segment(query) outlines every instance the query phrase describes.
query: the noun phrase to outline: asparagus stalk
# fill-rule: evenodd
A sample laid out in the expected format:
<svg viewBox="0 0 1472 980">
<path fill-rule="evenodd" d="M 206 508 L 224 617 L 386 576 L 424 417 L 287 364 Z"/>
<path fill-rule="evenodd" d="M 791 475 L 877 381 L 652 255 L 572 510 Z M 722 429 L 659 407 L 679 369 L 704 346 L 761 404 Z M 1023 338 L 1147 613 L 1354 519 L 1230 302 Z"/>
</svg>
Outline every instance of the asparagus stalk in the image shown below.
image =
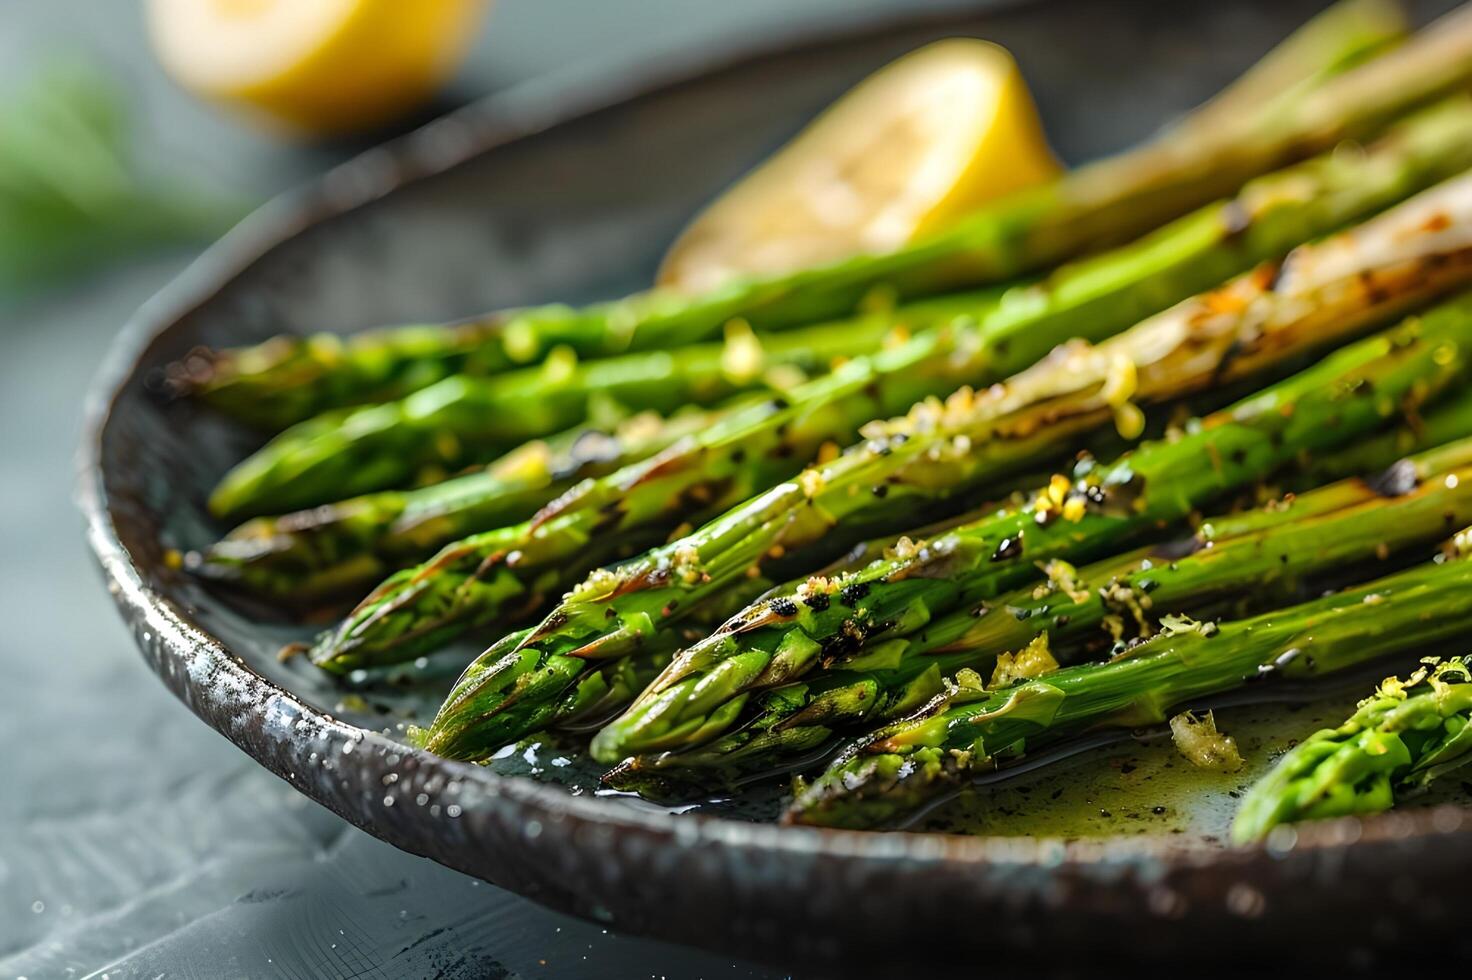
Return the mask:
<svg viewBox="0 0 1472 980">
<path fill-rule="evenodd" d="M 601 761 L 617 761 L 633 747 L 690 745 L 719 735 L 737 718 L 751 691 L 796 679 L 821 665 L 841 663 L 875 640 L 886 646 L 916 633 L 947 612 L 991 599 L 1033 577 L 1035 562 L 1096 558 L 1186 518 L 1192 511 L 1291 464 L 1297 455 L 1339 448 L 1465 383 L 1472 370 L 1472 293 L 1466 293 L 1427 314 L 1337 352 L 1319 364 L 1211 416 L 1178 439 L 1148 442 L 1110 465 L 1080 465 L 1072 479 L 1061 476 L 1026 501 L 927 541 L 901 540 L 892 554 L 860 571 L 833 579 L 812 579 L 794 593 L 768 598 L 733 618 L 714 635 L 684 650 L 623 716 L 595 737 L 592 752 Z M 1238 349 L 1228 372 L 1254 356 L 1250 348 Z M 1338 318 L 1345 312 L 1309 303 L 1315 310 Z M 1270 329 L 1258 335 L 1258 343 L 1277 344 Z"/>
<path fill-rule="evenodd" d="M 1197 109 L 1173 128 L 1177 135 L 1194 127 L 1209 129 L 1248 112 L 1271 113 L 1275 104 L 1289 109 L 1314 88 L 1337 75 L 1403 43 L 1410 30 L 1400 4 L 1387 0 L 1342 0 L 1316 16 L 1283 41 L 1219 95 Z"/>
<path fill-rule="evenodd" d="M 458 679 L 429 729 L 418 732 L 419 745 L 449 758 L 485 759 L 508 742 L 493 741 L 499 733 L 472 723 L 479 704 L 477 694 L 492 686 L 502 695 L 498 703 L 518 716 L 517 731 L 530 732 L 549 727 L 586 731 L 596 729 L 643 688 L 667 665 L 679 644 L 695 640 L 745 603 L 733 599 L 713 604 L 679 631 L 668 631 L 635 656 L 597 664 L 592 670 L 568 670 L 568 663 L 551 663 L 546 669 L 512 674 L 496 667 L 502 657 L 522 658 L 518 648 L 530 630 L 511 632 L 478 659 Z"/>
<path fill-rule="evenodd" d="M 1188 126 L 1134 150 L 1081 168 L 1044 187 L 1009 197 L 931 238 L 888 253 L 868 255 L 779 277 L 738 281 L 697 297 L 654 291 L 580 309 L 554 305 L 482 318 L 450 328 L 421 327 L 364 334 L 347 341 L 329 337 L 277 338 L 258 347 L 222 352 L 197 351 L 169 373 L 174 390 L 200 393 L 225 410 L 279 424 L 351 402 L 397 397 L 453 373 L 487 374 L 536 359 L 562 345 L 585 357 L 676 347 L 711 336 L 737 316 L 761 330 L 845 316 L 877 287 L 904 299 L 1012 279 L 1074 256 L 1128 240 L 1187 210 L 1229 193 L 1253 176 L 1373 132 L 1394 117 L 1460 87 L 1472 78 L 1472 15 L 1444 19 L 1406 46 L 1329 80 L 1290 103 L 1276 98 L 1242 113 L 1215 112 L 1210 126 Z"/>
<path fill-rule="evenodd" d="M 1288 491 L 1300 491 L 1352 476 L 1369 476 L 1386 468 L 1390 460 L 1456 441 L 1472 434 L 1472 390 L 1449 395 L 1424 417 L 1414 418 L 1343 450 L 1309 461 L 1296 468 L 1286 481 Z"/>
<path fill-rule="evenodd" d="M 227 473 L 210 498 L 210 510 L 219 517 L 307 507 L 408 482 L 428 467 L 454 467 L 483 457 L 487 451 L 506 448 L 581 424 L 600 401 L 634 411 L 673 412 L 686 405 L 712 405 L 748 390 L 786 391 L 829 369 L 835 361 L 878 351 L 897 322 L 883 314 L 825 325 L 758 340 L 749 328 L 732 326 L 724 344 L 699 345 L 672 351 L 654 351 L 579 364 L 573 356 L 553 357 L 541 366 L 484 378 L 455 375 L 398 401 L 321 415 L 288 429 Z M 949 300 L 951 311 L 974 309 L 992 297 L 969 294 Z M 908 328 L 911 322 L 902 316 L 897 325 Z"/>
<path fill-rule="evenodd" d="M 1184 539 L 1146 548 L 1079 570 L 1075 576 L 1066 568 L 1051 570 L 1046 584 L 1018 590 L 956 615 L 941 618 L 910 642 L 915 652 L 984 654 L 988 658 L 1023 647 L 1044 632 L 1052 643 L 1068 645 L 1117 629 L 1116 651 L 1134 634 L 1148 639 L 1163 615 L 1191 611 L 1233 596 L 1255 593 L 1269 596 L 1287 594 L 1302 580 L 1349 572 L 1357 566 L 1432 541 L 1472 521 L 1472 440 L 1465 439 L 1395 465 L 1369 481 L 1355 477 L 1300 496 L 1289 496 L 1269 507 L 1210 519 Z M 985 660 L 963 666 L 986 666 Z"/>
<path fill-rule="evenodd" d="M 1025 649 L 1040 635 L 1063 662 L 1076 661 L 1104 641 L 1119 653 L 1127 651 L 1126 632 L 1148 640 L 1162 619 L 1235 597 L 1253 596 L 1256 604 L 1281 602 L 1302 580 L 1373 569 L 1392 555 L 1433 542 L 1472 520 L 1472 437 L 1396 464 L 1373 481 L 1354 478 L 1253 510 L 1209 519 L 1187 538 L 1147 547 L 1082 569 L 1051 568 L 1047 584 L 1023 587 L 975 608 L 959 610 L 933 620 L 923 631 L 885 645 L 841 667 L 763 693 L 729 732 L 706 745 L 679 752 L 661 752 L 658 743 L 620 764 L 605 780 L 611 786 L 661 798 L 697 794 L 790 765 L 792 753 L 805 754 L 843 730 L 893 718 L 941 693 L 942 677 L 966 668 L 989 673 L 999 655 Z"/>
<path fill-rule="evenodd" d="M 199 575 L 283 602 L 313 603 L 367 586 L 396 570 L 431 556 L 437 549 L 470 534 L 523 520 L 583 479 L 605 474 L 706 429 L 731 409 L 687 410 L 664 419 L 652 412 L 641 413 L 607 428 L 583 425 L 546 440 L 533 440 L 480 470 L 441 483 L 410 491 L 381 491 L 321 507 L 250 520 L 201 553 L 186 555 L 186 566 Z"/>
<path fill-rule="evenodd" d="M 1043 283 L 1004 297 L 999 307 L 975 325 L 959 321 L 869 359 L 857 359 L 793 395 L 790 403 L 734 417 L 682 448 L 576 488 L 523 527 L 497 531 L 453 545 L 421 570 L 384 585 L 318 646 L 314 659 L 326 666 L 404 658 L 437 640 L 502 616 L 499 602 L 545 591 L 576 562 L 584 568 L 605 563 L 632 533 L 714 515 L 768 487 L 774 487 L 690 538 L 678 540 L 611 575 L 599 572 L 548 620 L 567 628 L 542 650 L 560 655 L 611 635 L 599 656 L 637 648 L 642 624 L 677 620 L 702 598 L 728 587 L 777 546 L 805 545 L 806 569 L 861 537 L 915 524 L 908 502 L 923 500 L 931 510 L 960 509 L 979 488 L 1068 451 L 1076 434 L 1100 427 L 1113 411 L 1103 379 L 1136 358 L 1156 366 L 1142 374 L 1143 399 L 1171 397 L 1218 380 L 1204 362 L 1230 345 L 1225 336 L 1250 326 L 1244 300 L 1272 291 L 1272 270 L 1178 309 L 1115 348 L 1076 345 L 1037 367 L 1019 383 L 974 399 L 966 391 L 950 411 L 928 402 L 914 412 L 902 435 L 881 426 L 878 438 L 775 488 L 826 442 L 841 443 L 868 420 L 900 412 L 921 398 L 1008 376 L 1069 337 L 1099 340 L 1170 303 L 1466 166 L 1472 150 L 1472 105 L 1456 100 L 1406 121 L 1361 155 L 1333 154 L 1250 183 L 1239 196 L 1188 216 L 1134 245 L 1062 269 Z M 1293 260 L 1277 292 L 1306 298 L 1357 262 L 1374 271 L 1387 258 L 1368 309 L 1360 302 L 1364 281 L 1349 275 L 1352 315 L 1339 323 L 1324 315 L 1310 332 L 1319 340 L 1357 325 L 1375 309 L 1455 280 L 1468 270 L 1453 254 L 1423 278 L 1412 255 L 1447 253 L 1446 240 L 1467 231 L 1421 227 L 1438 209 L 1435 195 L 1345 239 L 1326 243 Z M 688 580 L 669 574 L 693 548 L 703 567 Z M 606 586 L 629 615 L 589 600 Z M 1470 196 L 1460 184 L 1434 192 L 1455 199 Z M 1174 383 L 1175 359 L 1185 362 L 1187 383 Z M 850 518 L 841 531 L 830 534 L 832 513 Z M 825 488 L 821 508 L 808 500 L 813 487 Z"/>
<path fill-rule="evenodd" d="M 1299 821 L 1378 812 L 1390 809 L 1398 799 L 1423 787 L 1433 779 L 1466 763 L 1472 748 L 1472 674 L 1463 660 L 1456 658 L 1420 668 L 1404 681 L 1389 677 L 1342 726 L 1317 732 L 1291 750 L 1246 795 L 1232 828 L 1233 839 L 1240 844 L 1261 840 L 1276 825 Z"/>
<path fill-rule="evenodd" d="M 555 726 L 583 730 L 602 724 L 666 667 L 680 642 L 696 639 L 698 632 L 664 634 L 638 655 L 596 665 L 591 671 L 563 659 L 516 672 L 503 668 L 507 658 L 527 662 L 527 652 L 518 648 L 530 630 L 522 629 L 509 634 L 478 657 L 457 681 L 429 728 L 419 733 L 419 745 L 444 757 L 480 761 L 525 734 Z M 512 724 L 494 727 L 475 724 L 481 701 L 492 691 L 497 695 L 497 705 Z M 518 733 L 512 738 L 501 737 L 505 729 Z"/>
<path fill-rule="evenodd" d="M 1430 563 L 1338 594 L 1276 612 L 1217 626 L 1164 633 L 1112 661 L 1064 668 L 1013 686 L 987 692 L 974 682 L 954 689 L 914 715 L 869 735 L 842 753 L 830 768 L 799 792 L 784 817 L 785 822 L 868 829 L 901 820 L 950 791 L 963 787 L 971 776 L 1083 728 L 1139 726 L 1162 722 L 1175 707 L 1240 687 L 1256 679 L 1316 677 L 1390 655 L 1422 650 L 1464 635 L 1472 613 L 1472 562 Z"/>
</svg>

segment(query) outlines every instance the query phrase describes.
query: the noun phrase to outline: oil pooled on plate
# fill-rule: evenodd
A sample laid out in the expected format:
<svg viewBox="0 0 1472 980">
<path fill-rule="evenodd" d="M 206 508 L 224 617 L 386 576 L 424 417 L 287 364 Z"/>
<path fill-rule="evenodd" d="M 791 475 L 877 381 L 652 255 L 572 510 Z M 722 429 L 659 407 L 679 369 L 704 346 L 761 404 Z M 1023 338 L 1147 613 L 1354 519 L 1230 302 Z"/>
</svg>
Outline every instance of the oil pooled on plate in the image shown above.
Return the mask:
<svg viewBox="0 0 1472 980">
<path fill-rule="evenodd" d="M 1269 703 L 1216 709 L 1218 729 L 1235 738 L 1245 764 L 1239 772 L 1227 773 L 1204 770 L 1184 759 L 1167 736 L 1155 733 L 1143 740 L 1131 739 L 1105 749 L 1083 753 L 1040 770 L 969 790 L 914 825 L 917 830 L 999 836 L 1033 836 L 1070 839 L 1149 834 L 1164 834 L 1224 845 L 1242 796 L 1287 750 L 1317 730 L 1337 726 L 1353 712 L 1358 699 L 1372 688 L 1365 683 L 1359 693 L 1346 692 L 1302 704 Z M 1472 799 L 1472 784 L 1452 775 L 1435 784 L 1429 792 L 1405 802 L 1405 807 Z"/>
</svg>

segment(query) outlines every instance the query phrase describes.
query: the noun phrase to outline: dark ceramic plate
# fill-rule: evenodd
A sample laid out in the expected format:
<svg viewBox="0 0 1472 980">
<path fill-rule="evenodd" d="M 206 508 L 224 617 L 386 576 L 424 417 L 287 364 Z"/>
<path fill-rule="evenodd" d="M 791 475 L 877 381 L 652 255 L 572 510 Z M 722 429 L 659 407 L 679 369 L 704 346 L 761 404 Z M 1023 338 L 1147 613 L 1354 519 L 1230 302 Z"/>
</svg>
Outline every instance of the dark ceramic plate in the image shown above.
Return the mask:
<svg viewBox="0 0 1472 980">
<path fill-rule="evenodd" d="M 1035 837 L 989 820 L 1007 810 L 991 792 L 969 803 L 979 834 L 860 834 L 781 828 L 761 822 L 761 802 L 675 815 L 583 792 L 589 774 L 552 745 L 520 751 L 489 769 L 443 761 L 404 746 L 402 721 L 430 709 L 455 669 L 454 654 L 404 673 L 405 685 L 374 683 L 348 695 L 300 664 L 278 664 L 274 651 L 302 629 L 228 604 L 168 566 L 165 548 L 198 546 L 217 533 L 201 508 L 208 486 L 250 447 L 246 435 L 187 405 L 163 406 L 148 390 L 154 372 L 195 345 L 241 345 L 282 330 L 353 329 L 386 322 L 459 317 L 481 309 L 550 300 L 580 301 L 627 292 L 648 281 L 663 245 L 701 203 L 794 132 L 830 99 L 884 61 L 931 39 L 954 34 L 989 36 L 1011 47 L 1027 70 L 1061 154 L 1075 161 L 1120 148 L 1207 96 L 1313 11 L 1313 0 L 1231 4 L 1063 2 L 966 15 L 930 16 L 718 62 L 690 78 L 631 84 L 542 105 L 492 100 L 363 156 L 251 218 L 136 316 L 99 383 L 83 454 L 82 502 L 105 577 L 151 668 L 202 719 L 304 793 L 386 841 L 558 907 L 658 936 L 775 958 L 876 963 L 981 955 L 989 966 L 1036 951 L 1116 949 L 1127 935 L 1129 957 L 1232 955 L 1311 943 L 1339 959 L 1437 932 L 1455 946 L 1457 900 L 1472 851 L 1472 824 L 1455 805 L 1305 828 L 1269 849 L 1230 850 L 1213 841 L 1214 817 L 1180 793 L 1175 824 L 1140 822 L 1126 800 L 1104 815 L 1136 762 L 1080 767 L 1059 786 L 1097 819 L 1065 827 L 1019 789 L 1005 791 Z M 1148 764 L 1170 768 L 1145 747 L 1127 746 Z"/>
</svg>

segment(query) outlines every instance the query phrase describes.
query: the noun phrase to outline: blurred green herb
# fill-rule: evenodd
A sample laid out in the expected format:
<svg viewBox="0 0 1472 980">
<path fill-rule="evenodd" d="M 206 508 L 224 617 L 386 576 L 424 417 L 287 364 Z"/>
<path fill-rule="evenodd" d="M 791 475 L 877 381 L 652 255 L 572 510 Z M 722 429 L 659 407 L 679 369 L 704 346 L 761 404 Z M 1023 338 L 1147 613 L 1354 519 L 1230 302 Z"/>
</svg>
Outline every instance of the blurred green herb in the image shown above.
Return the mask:
<svg viewBox="0 0 1472 980">
<path fill-rule="evenodd" d="M 137 249 L 209 240 L 238 219 L 244 210 L 241 204 L 210 196 L 179 181 L 144 176 L 132 156 L 133 124 L 118 95 L 116 82 L 92 67 L 60 63 L 43 70 L 9 97 L 6 111 L 0 114 L 0 298 L 75 275 Z"/>
</svg>

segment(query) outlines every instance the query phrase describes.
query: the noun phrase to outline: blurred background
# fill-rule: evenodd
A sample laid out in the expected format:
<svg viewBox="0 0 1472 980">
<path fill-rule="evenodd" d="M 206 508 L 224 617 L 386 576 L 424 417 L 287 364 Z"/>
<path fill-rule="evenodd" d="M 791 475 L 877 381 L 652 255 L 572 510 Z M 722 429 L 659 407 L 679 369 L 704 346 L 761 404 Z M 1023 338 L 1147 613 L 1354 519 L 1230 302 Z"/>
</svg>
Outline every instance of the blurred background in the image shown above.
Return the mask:
<svg viewBox="0 0 1472 980">
<path fill-rule="evenodd" d="M 193 717 L 141 665 L 87 555 L 72 502 L 72 464 L 87 385 L 123 322 L 224 229 L 260 203 L 418 121 L 477 98 L 534 99 L 610 83 L 666 65 L 698 64 L 711 49 L 742 48 L 917 6 L 902 0 L 624 0 L 501 0 L 463 28 L 464 55 L 432 98 L 399 118 L 347 135 L 286 133 L 241 108 L 242 98 L 199 95 L 211 64 L 174 66 L 194 91 L 166 73 L 140 3 L 85 0 L 9 0 L 0 8 L 0 449 L 0 623 L 0 787 L 0 977 L 695 977 L 769 977 L 782 972 L 617 935 L 552 912 L 371 839 L 292 791 Z M 249 12 L 251 0 L 218 3 Z"/>
</svg>

